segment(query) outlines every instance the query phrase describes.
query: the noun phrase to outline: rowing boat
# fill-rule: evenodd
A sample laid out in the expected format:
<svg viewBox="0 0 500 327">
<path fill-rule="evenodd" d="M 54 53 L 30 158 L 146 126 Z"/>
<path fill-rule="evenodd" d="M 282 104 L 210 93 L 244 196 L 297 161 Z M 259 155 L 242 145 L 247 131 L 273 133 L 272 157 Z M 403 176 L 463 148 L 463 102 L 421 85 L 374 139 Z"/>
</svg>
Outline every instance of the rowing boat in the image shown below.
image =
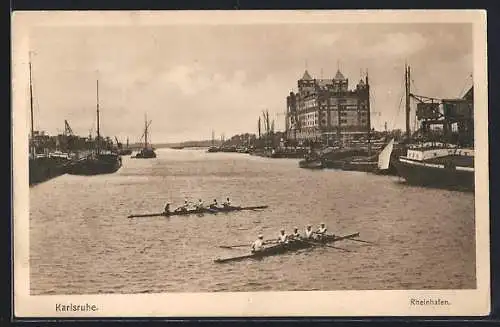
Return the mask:
<svg viewBox="0 0 500 327">
<path fill-rule="evenodd" d="M 184 216 L 196 214 L 201 214 L 206 213 L 215 214 L 221 212 L 228 212 L 250 210 L 256 210 L 265 209 L 269 206 L 264 205 L 262 206 L 255 206 L 241 207 L 237 206 L 210 208 L 195 209 L 182 211 L 164 212 L 159 213 L 137 214 L 129 215 L 128 218 L 151 217 L 166 216 L 164 217 L 177 216 Z"/>
<path fill-rule="evenodd" d="M 260 259 L 264 257 L 271 256 L 313 247 L 316 246 L 321 246 L 343 240 L 348 239 L 359 237 L 359 232 L 357 233 L 351 234 L 343 236 L 328 235 L 319 240 L 307 240 L 299 239 L 290 241 L 284 244 L 274 244 L 270 246 L 265 248 L 260 251 L 245 255 L 233 257 L 225 258 L 219 258 L 214 260 L 215 263 L 224 263 L 244 260 L 247 259 Z"/>
</svg>

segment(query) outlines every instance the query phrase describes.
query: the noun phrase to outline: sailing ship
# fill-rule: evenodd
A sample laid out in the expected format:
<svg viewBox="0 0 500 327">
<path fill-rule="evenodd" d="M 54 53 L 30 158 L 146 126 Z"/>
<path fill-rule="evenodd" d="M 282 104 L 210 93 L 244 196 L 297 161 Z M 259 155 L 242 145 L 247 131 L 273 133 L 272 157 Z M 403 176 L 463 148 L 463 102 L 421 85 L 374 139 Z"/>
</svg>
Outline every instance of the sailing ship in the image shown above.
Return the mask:
<svg viewBox="0 0 500 327">
<path fill-rule="evenodd" d="M 410 184 L 433 187 L 457 189 L 474 191 L 474 154 L 473 87 L 471 87 L 461 99 L 438 99 L 412 94 L 410 87 L 410 67 L 406 66 L 405 70 L 406 92 L 406 117 L 407 139 L 410 140 L 411 136 L 409 128 L 410 106 L 410 98 L 417 100 L 417 118 L 420 122 L 419 139 L 409 142 L 406 155 L 400 156 L 396 164 L 397 173 Z M 439 138 L 433 137 L 431 127 L 435 125 L 442 127 L 443 135 Z M 453 133 L 454 125 L 457 131 Z"/>
<path fill-rule="evenodd" d="M 148 147 L 148 135 L 149 131 L 148 130 L 151 123 L 151 121 L 148 122 L 146 116 L 145 121 L 145 127 L 143 136 L 145 140 L 144 145 L 144 147 L 134 156 L 132 158 L 148 159 L 152 158 L 156 158 L 156 154 L 153 147 L 152 146 Z"/>
<path fill-rule="evenodd" d="M 120 144 L 117 139 L 118 154 L 122 156 L 126 155 L 130 155 L 132 154 L 132 150 L 129 147 L 129 140 L 127 136 L 126 148 L 122 148 L 121 142 Z"/>
<path fill-rule="evenodd" d="M 212 134 L 211 145 L 208 149 L 207 152 L 219 152 L 220 150 L 220 148 L 216 146 L 215 145 L 215 137 L 214 133 L 216 132 L 212 131 Z"/>
<path fill-rule="evenodd" d="M 34 130 L 33 97 L 32 67 L 31 60 L 31 55 L 30 53 L 29 68 L 29 80 L 31 124 L 29 148 L 29 187 L 33 186 L 64 174 L 66 173 L 66 168 L 70 161 L 69 157 L 66 155 L 59 155 L 52 153 L 38 153 L 39 148 L 36 143 L 36 134 Z"/>
<path fill-rule="evenodd" d="M 95 141 L 96 149 L 85 157 L 78 160 L 71 165 L 68 170 L 68 173 L 74 175 L 94 175 L 114 173 L 120 169 L 122 165 L 121 157 L 116 153 L 115 153 L 101 149 L 100 121 L 99 98 L 99 82 L 97 79 L 96 90 L 96 101 L 97 123 L 97 138 Z"/>
</svg>

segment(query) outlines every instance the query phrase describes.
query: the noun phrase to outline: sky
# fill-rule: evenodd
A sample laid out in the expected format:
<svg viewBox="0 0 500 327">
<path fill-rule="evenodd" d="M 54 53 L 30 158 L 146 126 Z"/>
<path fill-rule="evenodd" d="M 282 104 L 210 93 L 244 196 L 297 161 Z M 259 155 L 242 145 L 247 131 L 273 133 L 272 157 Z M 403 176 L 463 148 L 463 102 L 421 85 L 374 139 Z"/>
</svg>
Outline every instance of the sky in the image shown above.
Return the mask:
<svg viewBox="0 0 500 327">
<path fill-rule="evenodd" d="M 213 131 L 218 138 L 222 133 L 227 137 L 239 133 L 256 133 L 258 116 L 268 109 L 277 129 L 283 130 L 285 125 L 286 97 L 290 91 L 297 91 L 297 81 L 307 69 L 314 78 L 332 78 L 338 69 L 349 79 L 349 88 L 353 88 L 367 70 L 371 86 L 372 126 L 381 131 L 386 121 L 389 129 L 404 128 L 404 66 L 406 61 L 412 68 L 413 93 L 438 98 L 459 98 L 472 84 L 472 24 L 437 24 L 296 24 L 101 26 L 42 26 L 31 31 L 30 42 L 34 99 L 35 129 L 54 134 L 63 132 L 66 119 L 75 133 L 84 136 L 96 131 L 96 80 L 99 79 L 99 93 L 101 113 L 101 133 L 106 136 L 117 137 L 123 142 L 128 136 L 131 142 L 138 142 L 143 132 L 145 114 L 151 122 L 151 142 L 156 143 L 210 139 Z"/>
</svg>

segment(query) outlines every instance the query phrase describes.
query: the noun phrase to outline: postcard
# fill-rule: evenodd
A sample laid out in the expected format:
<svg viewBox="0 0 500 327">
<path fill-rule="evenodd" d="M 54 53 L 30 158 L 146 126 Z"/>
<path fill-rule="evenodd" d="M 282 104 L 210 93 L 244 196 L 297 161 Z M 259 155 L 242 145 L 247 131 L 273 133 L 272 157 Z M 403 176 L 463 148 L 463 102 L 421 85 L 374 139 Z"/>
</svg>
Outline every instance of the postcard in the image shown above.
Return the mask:
<svg viewBox="0 0 500 327">
<path fill-rule="evenodd" d="M 14 315 L 19 318 L 138 317 L 209 317 L 484 316 L 490 313 L 488 132 L 486 11 L 475 10 L 304 11 L 150 11 L 14 12 L 12 17 L 13 225 Z"/>
</svg>

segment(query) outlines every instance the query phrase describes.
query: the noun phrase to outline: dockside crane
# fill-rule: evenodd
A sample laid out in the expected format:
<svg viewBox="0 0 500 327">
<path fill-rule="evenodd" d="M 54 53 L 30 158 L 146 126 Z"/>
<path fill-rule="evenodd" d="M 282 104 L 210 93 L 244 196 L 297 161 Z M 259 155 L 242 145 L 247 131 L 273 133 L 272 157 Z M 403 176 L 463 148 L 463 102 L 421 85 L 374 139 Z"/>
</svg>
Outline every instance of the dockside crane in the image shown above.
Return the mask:
<svg viewBox="0 0 500 327">
<path fill-rule="evenodd" d="M 65 125 L 63 134 L 63 138 L 64 148 L 68 151 L 75 151 L 75 149 L 78 145 L 77 142 L 77 138 L 74 134 L 71 127 L 66 119 L 65 121 L 64 119 L 64 125 Z"/>
<path fill-rule="evenodd" d="M 65 125 L 64 134 L 66 136 L 72 136 L 74 135 L 72 130 L 67 120 L 64 121 Z"/>
<path fill-rule="evenodd" d="M 114 137 L 116 142 L 117 146 L 118 149 L 122 149 L 122 142 L 121 144 L 116 136 Z"/>
</svg>

